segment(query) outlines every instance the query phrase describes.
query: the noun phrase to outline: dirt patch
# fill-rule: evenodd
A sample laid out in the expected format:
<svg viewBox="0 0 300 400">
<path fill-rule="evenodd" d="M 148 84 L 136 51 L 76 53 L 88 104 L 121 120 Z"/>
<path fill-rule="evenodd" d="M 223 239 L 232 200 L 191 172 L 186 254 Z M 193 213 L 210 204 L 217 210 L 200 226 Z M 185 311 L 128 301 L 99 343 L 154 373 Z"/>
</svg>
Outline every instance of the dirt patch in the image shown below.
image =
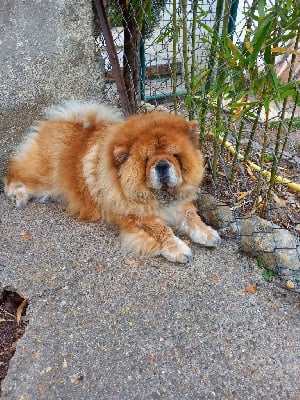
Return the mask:
<svg viewBox="0 0 300 400">
<path fill-rule="evenodd" d="M 29 302 L 16 292 L 12 290 L 3 290 L 0 294 L 0 382 L 3 380 L 7 373 L 10 359 L 13 357 L 17 346 L 20 339 L 23 335 L 28 322 L 26 318 L 26 309 Z"/>
</svg>

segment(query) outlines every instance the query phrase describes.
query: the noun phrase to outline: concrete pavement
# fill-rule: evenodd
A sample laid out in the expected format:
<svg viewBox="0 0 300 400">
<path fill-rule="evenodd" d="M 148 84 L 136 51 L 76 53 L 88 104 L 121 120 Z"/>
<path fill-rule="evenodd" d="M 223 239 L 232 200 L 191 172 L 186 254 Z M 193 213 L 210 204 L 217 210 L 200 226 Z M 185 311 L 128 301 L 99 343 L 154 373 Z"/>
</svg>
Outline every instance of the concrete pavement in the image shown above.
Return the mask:
<svg viewBox="0 0 300 400">
<path fill-rule="evenodd" d="M 117 231 L 104 224 L 78 222 L 67 215 L 60 204 L 31 202 L 27 208 L 18 211 L 1 192 L 0 271 L 2 288 L 12 287 L 29 299 L 27 314 L 29 324 L 12 360 L 7 376 L 2 385 L 2 398 L 8 400 L 60 399 L 65 400 L 124 399 L 184 399 L 295 400 L 300 398 L 299 341 L 299 297 L 263 280 L 254 260 L 240 254 L 234 241 L 226 239 L 218 249 L 210 250 L 192 245 L 195 260 L 186 266 L 173 264 L 161 258 L 141 259 L 123 255 L 120 250 Z M 249 284 L 257 284 L 258 291 L 254 294 L 247 293 L 245 289 Z"/>
</svg>

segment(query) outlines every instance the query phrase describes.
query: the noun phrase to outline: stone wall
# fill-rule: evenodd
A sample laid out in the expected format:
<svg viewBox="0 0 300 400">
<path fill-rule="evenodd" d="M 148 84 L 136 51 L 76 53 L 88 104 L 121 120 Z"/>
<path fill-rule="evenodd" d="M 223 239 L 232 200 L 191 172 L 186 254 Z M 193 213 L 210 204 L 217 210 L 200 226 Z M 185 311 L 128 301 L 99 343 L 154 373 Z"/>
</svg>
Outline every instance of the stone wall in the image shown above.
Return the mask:
<svg viewBox="0 0 300 400">
<path fill-rule="evenodd" d="M 94 45 L 92 0 L 54 0 L 50 1 L 30 0 L 1 0 L 0 5 L 0 127 L 0 175 L 5 174 L 8 156 L 32 123 L 42 116 L 41 110 L 46 106 L 59 102 L 63 99 L 93 99 L 102 100 L 104 73 L 103 63 L 96 54 Z"/>
</svg>

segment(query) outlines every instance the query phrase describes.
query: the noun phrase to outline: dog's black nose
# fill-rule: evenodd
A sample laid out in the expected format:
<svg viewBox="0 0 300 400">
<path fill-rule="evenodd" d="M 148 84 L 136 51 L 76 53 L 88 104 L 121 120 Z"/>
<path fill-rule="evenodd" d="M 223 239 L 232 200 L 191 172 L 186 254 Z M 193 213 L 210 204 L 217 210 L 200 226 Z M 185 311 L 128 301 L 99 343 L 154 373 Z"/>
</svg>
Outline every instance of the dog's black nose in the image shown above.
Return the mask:
<svg viewBox="0 0 300 400">
<path fill-rule="evenodd" d="M 167 186 L 170 179 L 170 166 L 168 162 L 164 161 L 158 161 L 156 165 L 155 164 L 155 168 L 157 175 L 157 177 L 160 182 L 162 185 L 167 184 Z"/>
<path fill-rule="evenodd" d="M 161 175 L 166 175 L 170 167 L 168 163 L 169 162 L 163 161 L 159 161 L 156 165 L 155 167 L 157 172 Z"/>
</svg>

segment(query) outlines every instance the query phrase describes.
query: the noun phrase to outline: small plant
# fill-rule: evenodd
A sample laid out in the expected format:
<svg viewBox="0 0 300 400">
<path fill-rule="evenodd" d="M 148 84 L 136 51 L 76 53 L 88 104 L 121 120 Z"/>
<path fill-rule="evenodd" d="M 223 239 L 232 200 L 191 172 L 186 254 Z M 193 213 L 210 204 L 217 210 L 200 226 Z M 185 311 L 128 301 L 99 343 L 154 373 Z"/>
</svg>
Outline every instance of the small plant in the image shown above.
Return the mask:
<svg viewBox="0 0 300 400">
<path fill-rule="evenodd" d="M 274 161 L 274 155 L 270 153 L 266 152 L 263 155 L 263 159 L 266 163 L 270 163 Z"/>
<path fill-rule="evenodd" d="M 265 268 L 264 263 L 263 257 L 259 256 L 257 258 L 257 263 L 259 268 L 262 269 L 262 275 L 264 279 L 266 282 L 270 282 L 272 278 L 273 277 L 277 277 L 278 275 L 279 274 L 275 271 L 270 270 Z"/>
</svg>

